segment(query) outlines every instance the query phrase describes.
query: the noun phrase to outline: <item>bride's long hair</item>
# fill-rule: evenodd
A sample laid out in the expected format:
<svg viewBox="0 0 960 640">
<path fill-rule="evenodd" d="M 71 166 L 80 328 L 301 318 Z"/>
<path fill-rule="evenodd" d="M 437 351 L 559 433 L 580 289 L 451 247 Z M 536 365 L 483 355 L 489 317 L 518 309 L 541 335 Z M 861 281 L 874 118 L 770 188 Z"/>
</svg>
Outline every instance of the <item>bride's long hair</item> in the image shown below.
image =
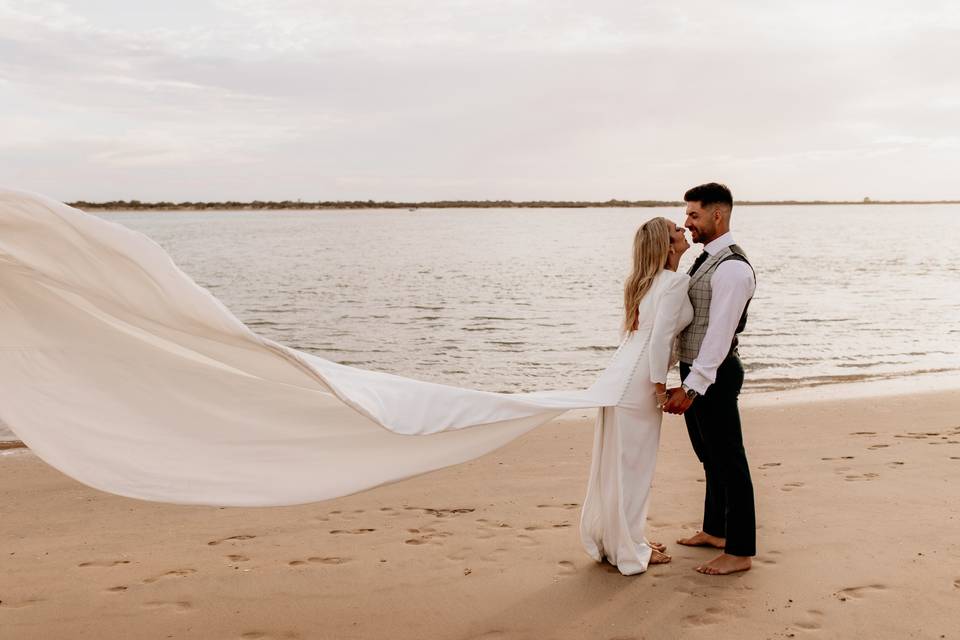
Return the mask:
<svg viewBox="0 0 960 640">
<path fill-rule="evenodd" d="M 649 290 L 656 275 L 665 268 L 669 256 L 671 223 L 663 217 L 657 217 L 649 220 L 639 227 L 634 236 L 633 249 L 633 268 L 624 285 L 624 332 L 633 332 L 638 328 L 639 320 L 638 307 L 644 296 Z"/>
</svg>

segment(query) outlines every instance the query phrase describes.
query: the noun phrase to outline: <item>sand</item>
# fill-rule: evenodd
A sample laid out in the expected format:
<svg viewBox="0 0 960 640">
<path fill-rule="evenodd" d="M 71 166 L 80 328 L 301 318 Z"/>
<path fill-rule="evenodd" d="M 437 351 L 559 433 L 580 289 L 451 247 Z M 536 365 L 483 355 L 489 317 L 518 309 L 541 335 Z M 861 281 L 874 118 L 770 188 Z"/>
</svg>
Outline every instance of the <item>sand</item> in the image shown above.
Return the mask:
<svg viewBox="0 0 960 640">
<path fill-rule="evenodd" d="M 935 394 L 746 407 L 745 435 L 757 493 L 759 554 L 751 572 L 725 577 L 701 576 L 692 567 L 712 556 L 711 550 L 679 547 L 673 540 L 698 528 L 703 485 L 680 418 L 666 418 L 650 521 L 651 538 L 667 542 L 675 561 L 630 578 L 589 559 L 579 547 L 577 524 L 590 454 L 592 419 L 588 413 L 572 413 L 479 460 L 335 501 L 288 508 L 224 509 L 154 504 L 107 495 L 69 480 L 24 450 L 0 456 L 0 638 L 198 638 L 369 638 L 600 639 L 659 638 L 960 638 L 960 391 Z"/>
</svg>

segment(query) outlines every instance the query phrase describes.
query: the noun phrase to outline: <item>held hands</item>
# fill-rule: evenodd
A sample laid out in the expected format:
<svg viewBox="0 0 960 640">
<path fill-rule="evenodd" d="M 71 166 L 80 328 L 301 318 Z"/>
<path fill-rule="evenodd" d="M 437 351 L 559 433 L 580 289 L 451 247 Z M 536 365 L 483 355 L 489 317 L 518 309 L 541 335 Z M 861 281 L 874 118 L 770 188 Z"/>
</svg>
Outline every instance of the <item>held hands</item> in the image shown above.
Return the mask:
<svg viewBox="0 0 960 640">
<path fill-rule="evenodd" d="M 688 398 L 682 388 L 677 387 L 667 390 L 666 402 L 663 405 L 662 410 L 667 413 L 678 415 L 682 415 L 693 404 L 693 399 Z"/>
</svg>

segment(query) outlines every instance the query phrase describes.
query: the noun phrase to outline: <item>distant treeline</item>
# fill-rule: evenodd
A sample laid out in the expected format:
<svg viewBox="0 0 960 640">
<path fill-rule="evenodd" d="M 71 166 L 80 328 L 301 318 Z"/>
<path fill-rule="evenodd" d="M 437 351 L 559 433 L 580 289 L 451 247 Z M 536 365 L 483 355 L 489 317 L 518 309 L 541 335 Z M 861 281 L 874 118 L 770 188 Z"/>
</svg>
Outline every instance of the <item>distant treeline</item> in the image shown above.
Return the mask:
<svg viewBox="0 0 960 640">
<path fill-rule="evenodd" d="M 383 209 L 499 208 L 629 208 L 683 206 L 682 201 L 634 200 L 622 200 L 612 199 L 605 201 L 573 201 L 449 200 L 414 202 L 378 201 L 369 200 L 365 201 L 254 201 L 190 202 L 144 202 L 137 200 L 124 200 L 101 202 L 78 201 L 68 204 L 79 209 L 102 210 L 254 210 Z M 736 206 L 771 205 L 863 205 L 886 204 L 960 204 L 960 200 L 946 200 L 932 201 L 910 200 L 885 201 L 865 199 L 856 201 L 800 200 L 768 201 L 736 201 Z"/>
</svg>

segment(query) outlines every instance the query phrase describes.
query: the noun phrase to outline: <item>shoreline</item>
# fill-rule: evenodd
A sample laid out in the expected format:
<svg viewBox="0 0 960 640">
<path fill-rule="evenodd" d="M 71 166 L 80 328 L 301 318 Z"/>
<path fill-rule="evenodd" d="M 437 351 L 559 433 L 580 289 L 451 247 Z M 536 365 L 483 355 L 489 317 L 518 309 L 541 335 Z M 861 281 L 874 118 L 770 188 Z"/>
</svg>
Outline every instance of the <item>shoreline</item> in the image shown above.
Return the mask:
<svg viewBox="0 0 960 640">
<path fill-rule="evenodd" d="M 593 419 L 568 413 L 479 459 L 335 500 L 292 507 L 218 508 L 151 503 L 109 495 L 73 482 L 32 455 L 13 455 L 0 466 L 0 540 L 6 565 L 0 575 L 0 627 L 13 637 L 171 637 L 202 640 L 213 637 L 498 640 L 609 638 L 798 637 L 957 638 L 960 541 L 954 535 L 960 491 L 954 480 L 960 468 L 960 390 L 914 396 L 909 404 L 900 396 L 744 407 L 744 437 L 756 492 L 759 553 L 750 572 L 723 577 L 701 576 L 692 568 L 713 555 L 711 550 L 681 547 L 672 541 L 697 529 L 703 496 L 702 469 L 691 450 L 682 418 L 665 416 L 649 517 L 649 538 L 665 542 L 674 561 L 630 578 L 587 557 L 579 544 L 578 521 L 591 454 Z"/>
</svg>

